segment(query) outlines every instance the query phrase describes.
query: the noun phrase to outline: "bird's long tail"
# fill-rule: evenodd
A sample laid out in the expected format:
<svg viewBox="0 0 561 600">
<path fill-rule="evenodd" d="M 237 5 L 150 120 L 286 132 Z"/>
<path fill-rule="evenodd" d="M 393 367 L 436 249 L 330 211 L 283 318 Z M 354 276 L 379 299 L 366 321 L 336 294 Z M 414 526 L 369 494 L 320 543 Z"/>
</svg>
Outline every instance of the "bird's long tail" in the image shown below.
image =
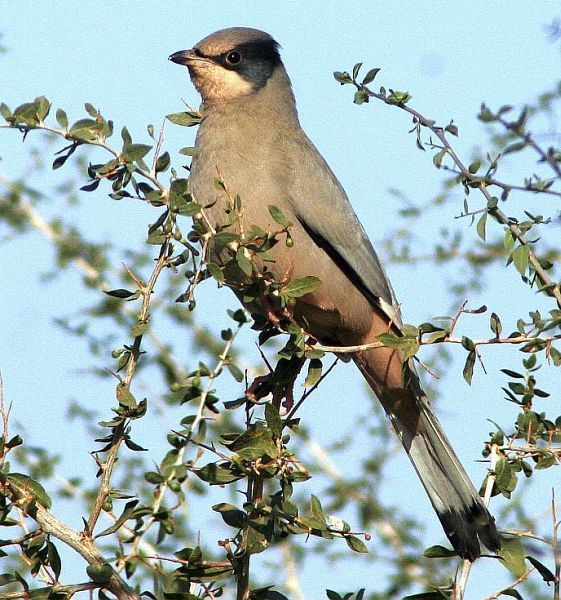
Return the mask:
<svg viewBox="0 0 561 600">
<path fill-rule="evenodd" d="M 460 556 L 472 561 L 481 555 L 481 543 L 493 552 L 500 548 L 500 539 L 493 519 L 454 452 L 421 387 L 412 365 L 407 365 L 404 370 L 395 350 L 380 348 L 356 354 L 354 360 L 385 409 L 423 485 L 451 543 Z M 400 373 L 396 382 L 396 371 Z"/>
</svg>

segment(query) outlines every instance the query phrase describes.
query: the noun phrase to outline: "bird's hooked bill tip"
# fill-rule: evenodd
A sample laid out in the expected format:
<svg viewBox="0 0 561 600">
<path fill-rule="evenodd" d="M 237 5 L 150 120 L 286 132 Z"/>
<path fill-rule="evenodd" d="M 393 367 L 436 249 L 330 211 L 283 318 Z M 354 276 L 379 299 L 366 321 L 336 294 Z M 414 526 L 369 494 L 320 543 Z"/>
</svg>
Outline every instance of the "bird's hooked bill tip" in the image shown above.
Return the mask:
<svg viewBox="0 0 561 600">
<path fill-rule="evenodd" d="M 177 64 L 184 65 L 188 65 L 190 62 L 199 58 L 193 49 L 188 49 L 190 50 L 185 50 L 176 52 L 170 55 L 167 59 Z"/>
</svg>

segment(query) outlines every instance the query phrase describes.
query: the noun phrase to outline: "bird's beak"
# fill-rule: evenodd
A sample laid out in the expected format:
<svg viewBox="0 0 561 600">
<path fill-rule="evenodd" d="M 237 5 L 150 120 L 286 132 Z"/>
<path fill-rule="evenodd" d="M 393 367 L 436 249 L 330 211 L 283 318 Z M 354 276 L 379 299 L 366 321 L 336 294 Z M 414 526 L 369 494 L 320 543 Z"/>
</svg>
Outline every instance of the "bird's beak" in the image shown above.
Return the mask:
<svg viewBox="0 0 561 600">
<path fill-rule="evenodd" d="M 174 53 L 169 56 L 169 60 L 177 64 L 188 66 L 196 62 L 208 62 L 205 58 L 200 56 L 193 48 L 188 50 L 179 51 Z"/>
</svg>

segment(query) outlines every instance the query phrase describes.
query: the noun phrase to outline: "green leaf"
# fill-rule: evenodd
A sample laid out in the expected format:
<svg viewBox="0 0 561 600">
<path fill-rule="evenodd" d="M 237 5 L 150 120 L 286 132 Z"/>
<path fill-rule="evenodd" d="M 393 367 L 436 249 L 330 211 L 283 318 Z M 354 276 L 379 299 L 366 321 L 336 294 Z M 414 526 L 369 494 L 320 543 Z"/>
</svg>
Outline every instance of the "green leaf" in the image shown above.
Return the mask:
<svg viewBox="0 0 561 600">
<path fill-rule="evenodd" d="M 550 348 L 550 356 L 553 362 L 554 366 L 559 367 L 557 366 L 561 366 L 561 352 L 556 348 L 552 346 Z"/>
<path fill-rule="evenodd" d="M 475 160 L 475 161 L 471 163 L 468 167 L 468 171 L 472 174 L 476 174 L 479 169 L 481 166 L 481 161 L 479 160 Z"/>
<path fill-rule="evenodd" d="M 91 580 L 95 582 L 100 584 L 107 583 L 111 578 L 113 574 L 113 570 L 110 565 L 87 565 L 86 571 Z"/>
<path fill-rule="evenodd" d="M 161 232 L 161 230 L 156 230 L 147 237 L 146 242 L 147 244 L 160 246 L 160 245 L 164 244 L 167 238 L 166 235 Z"/>
<path fill-rule="evenodd" d="M 476 228 L 477 233 L 482 240 L 485 241 L 486 239 L 486 233 L 487 213 L 485 212 L 480 218 L 478 221 Z"/>
<path fill-rule="evenodd" d="M 206 267 L 211 276 L 219 282 L 224 282 L 225 278 L 224 274 L 220 266 L 212 262 L 207 262 Z"/>
<path fill-rule="evenodd" d="M 525 376 L 523 374 L 507 369 L 502 369 L 500 370 L 508 376 L 514 378 L 524 379 Z"/>
<path fill-rule="evenodd" d="M 136 294 L 138 292 L 134 292 L 121 288 L 113 290 L 105 291 L 104 292 L 104 293 L 110 296 L 123 299 L 130 298 Z"/>
<path fill-rule="evenodd" d="M 518 152 L 526 147 L 527 144 L 526 141 L 519 141 L 521 142 L 516 142 L 509 145 L 502 151 L 503 156 L 504 155 L 506 154 Z"/>
<path fill-rule="evenodd" d="M 148 329 L 148 324 L 146 323 L 138 323 L 131 327 L 131 334 L 133 337 L 137 337 L 145 334 Z"/>
<path fill-rule="evenodd" d="M 445 156 L 446 156 L 447 152 L 446 148 L 442 148 L 438 153 L 433 156 L 433 163 L 435 167 L 440 168 L 441 168 L 442 161 Z"/>
<path fill-rule="evenodd" d="M 59 108 L 56 112 L 56 119 L 61 128 L 66 129 L 68 128 L 69 121 L 66 113 L 63 109 Z"/>
<path fill-rule="evenodd" d="M 368 549 L 362 540 L 354 536 L 345 536 L 345 540 L 347 544 L 354 552 L 361 553 L 368 553 Z"/>
<path fill-rule="evenodd" d="M 37 115 L 40 121 L 44 121 L 50 111 L 51 104 L 50 103 L 45 96 L 41 96 L 35 99 L 35 103 L 37 104 Z"/>
<path fill-rule="evenodd" d="M 333 74 L 334 78 L 342 85 L 352 83 L 352 78 L 349 73 L 345 71 L 346 72 L 335 71 Z"/>
<path fill-rule="evenodd" d="M 129 144 L 124 146 L 123 151 L 121 154 L 121 158 L 126 162 L 138 161 L 144 158 L 144 157 L 152 148 L 152 146 L 143 144 Z"/>
<path fill-rule="evenodd" d="M 166 151 L 158 157 L 155 166 L 155 173 L 163 172 L 167 170 L 169 166 L 171 161 L 169 153 Z"/>
<path fill-rule="evenodd" d="M 222 463 L 230 466 L 226 468 L 220 466 L 216 463 L 210 463 L 199 469 L 194 469 L 193 471 L 199 478 L 208 483 L 213 484 L 224 484 L 236 481 L 242 478 L 241 474 L 234 473 L 231 467 L 231 463 Z"/>
<path fill-rule="evenodd" d="M 215 234 L 212 238 L 213 242 L 218 246 L 225 246 L 231 243 L 240 239 L 240 235 L 238 233 L 225 231 L 222 231 Z"/>
<path fill-rule="evenodd" d="M 238 266 L 246 276 L 251 276 L 253 272 L 253 266 L 251 261 L 248 255 L 249 251 L 241 245 L 236 251 L 235 260 Z"/>
<path fill-rule="evenodd" d="M 194 156 L 196 150 L 195 147 L 184 147 L 179 150 L 180 155 L 181 154 L 187 156 Z"/>
<path fill-rule="evenodd" d="M 77 139 L 89 141 L 94 140 L 98 137 L 101 130 L 101 125 L 97 121 L 90 119 L 81 119 L 74 123 L 67 134 Z"/>
<path fill-rule="evenodd" d="M 503 458 L 497 462 L 495 470 L 496 477 L 494 486 L 496 490 L 504 496 L 510 499 L 510 493 L 516 488 L 517 482 L 517 478 L 516 474 L 513 470 L 512 466 L 507 459 Z"/>
<path fill-rule="evenodd" d="M 518 600 L 524 600 L 520 593 L 516 590 L 513 588 L 509 588 L 501 591 L 501 595 L 506 596 L 514 597 Z"/>
<path fill-rule="evenodd" d="M 298 298 L 315 291 L 321 285 L 321 281 L 318 277 L 312 276 L 306 276 L 292 281 L 281 289 L 281 295 L 292 298 Z"/>
<path fill-rule="evenodd" d="M 211 509 L 219 513 L 220 513 L 225 523 L 231 527 L 240 528 L 244 527 L 247 523 L 247 514 L 232 504 L 224 503 L 213 505 Z"/>
<path fill-rule="evenodd" d="M 544 582 L 548 583 L 556 581 L 555 575 L 546 567 L 539 561 L 533 557 L 528 555 L 526 558 L 536 569 L 543 578 Z"/>
<path fill-rule="evenodd" d="M 542 456 L 534 467 L 535 470 L 545 469 L 557 464 L 557 461 L 553 453 L 547 453 Z"/>
<path fill-rule="evenodd" d="M 262 552 L 269 546 L 272 535 L 272 528 L 268 522 L 268 517 L 260 517 L 249 521 L 248 526 L 245 531 L 242 547 L 247 554 L 256 554 Z"/>
<path fill-rule="evenodd" d="M 132 500 L 127 502 L 121 514 L 117 519 L 112 525 L 95 536 L 96 539 L 105 536 L 109 535 L 117 531 L 128 520 L 134 518 L 134 513 L 135 509 L 139 502 L 139 500 Z"/>
<path fill-rule="evenodd" d="M 249 426 L 247 430 L 238 436 L 232 441 L 226 444 L 228 448 L 240 455 L 243 459 L 254 461 L 264 457 L 276 458 L 278 454 L 278 449 L 272 435 L 272 431 L 261 424 L 255 424 Z"/>
<path fill-rule="evenodd" d="M 327 523 L 325 515 L 322 508 L 320 500 L 314 495 L 311 495 L 310 506 L 312 514 L 314 518 L 323 524 L 323 527 L 327 527 Z"/>
<path fill-rule="evenodd" d="M 201 120 L 201 115 L 197 113 L 186 111 L 188 112 L 182 112 L 170 114 L 166 115 L 166 119 L 175 124 L 181 126 L 191 127 L 199 124 Z"/>
<path fill-rule="evenodd" d="M 476 357 L 475 351 L 470 351 L 467 356 L 463 370 L 463 376 L 466 382 L 471 385 Z"/>
<path fill-rule="evenodd" d="M 148 482 L 155 485 L 158 485 L 164 482 L 166 478 L 161 474 L 156 472 L 151 471 L 144 473 L 144 479 Z"/>
<path fill-rule="evenodd" d="M 60 597 L 57 593 L 53 593 L 53 588 L 49 586 L 49 587 L 36 588 L 29 591 L 26 595 L 26 600 L 55 600 L 67 597 L 61 594 Z"/>
<path fill-rule="evenodd" d="M 4 119 L 8 121 L 12 119 L 13 115 L 13 114 L 9 108 L 5 103 L 0 103 L 0 114 Z"/>
<path fill-rule="evenodd" d="M 496 336 L 497 337 L 499 337 L 502 331 L 502 325 L 500 319 L 497 314 L 493 312 L 490 317 L 490 327 L 492 331 Z"/>
<path fill-rule="evenodd" d="M 37 107 L 36 107 L 35 103 L 23 103 L 15 109 L 13 115 L 13 119 L 16 124 L 25 124 L 30 126 L 34 126 L 38 124 L 38 121 L 36 111 Z"/>
<path fill-rule="evenodd" d="M 133 395 L 124 383 L 119 383 L 116 388 L 116 397 L 119 403 L 124 406 L 131 408 L 136 408 L 138 405 Z"/>
<path fill-rule="evenodd" d="M 524 555 L 524 548 L 519 538 L 513 538 L 501 537 L 501 547 L 498 554 L 505 567 L 516 577 L 520 577 L 526 570 L 526 565 Z"/>
<path fill-rule="evenodd" d="M 292 226 L 292 223 L 277 206 L 273 205 L 268 205 L 269 212 L 275 221 L 280 224 L 284 228 L 288 228 Z"/>
<path fill-rule="evenodd" d="M 47 542 L 47 553 L 49 564 L 53 571 L 55 575 L 56 580 L 58 581 L 61 571 L 61 560 L 59 554 L 55 545 L 49 540 Z"/>
<path fill-rule="evenodd" d="M 265 405 L 265 418 L 268 426 L 272 433 L 274 438 L 278 439 L 281 435 L 283 426 L 281 417 L 277 408 L 270 402 Z"/>
<path fill-rule="evenodd" d="M 244 379 L 244 372 L 234 363 L 230 362 L 226 365 L 229 371 L 234 378 L 238 383 L 242 382 Z"/>
<path fill-rule="evenodd" d="M 530 248 L 526 245 L 520 245 L 515 248 L 511 254 L 511 258 L 518 272 L 523 276 L 525 275 L 528 266 L 528 262 L 530 253 Z"/>
<path fill-rule="evenodd" d="M 406 104 L 413 97 L 407 92 L 396 91 L 390 90 L 390 95 L 388 95 L 387 100 L 388 104 L 402 105 Z"/>
<path fill-rule="evenodd" d="M 322 364 L 321 360 L 317 358 L 310 359 L 307 375 L 303 385 L 306 387 L 312 387 L 318 382 L 321 377 L 322 371 Z"/>
<path fill-rule="evenodd" d="M 88 102 L 84 103 L 84 107 L 86 111 L 91 117 L 95 119 L 97 117 L 98 113 L 98 112 L 92 104 Z"/>
<path fill-rule="evenodd" d="M 457 137 L 458 135 L 458 128 L 455 124 L 451 123 L 445 127 L 445 131 Z"/>
<path fill-rule="evenodd" d="M 446 558 L 459 555 L 455 550 L 438 545 L 435 545 L 428 548 L 423 552 L 423 556 L 427 558 Z"/>
<path fill-rule="evenodd" d="M 42 485 L 27 475 L 16 473 L 9 473 L 6 477 L 6 479 L 9 484 L 13 484 L 24 493 L 32 496 L 35 501 L 46 508 L 50 509 L 52 505 L 52 501 Z"/>
<path fill-rule="evenodd" d="M 363 85 L 367 85 L 373 81 L 377 75 L 380 70 L 380 68 L 374 68 L 369 70 L 363 79 L 362 84 Z"/>
<path fill-rule="evenodd" d="M 407 335 L 399 336 L 392 332 L 388 332 L 378 335 L 377 338 L 381 343 L 388 347 L 399 349 L 403 354 L 403 359 L 406 360 L 416 354 L 420 346 L 419 337 L 419 331 L 417 328 L 413 328 Z M 404 326 L 404 332 L 406 326 Z"/>
<path fill-rule="evenodd" d="M 360 89 L 356 91 L 354 95 L 353 102 L 358 105 L 369 102 L 369 97 L 368 92 L 364 89 Z"/>
</svg>

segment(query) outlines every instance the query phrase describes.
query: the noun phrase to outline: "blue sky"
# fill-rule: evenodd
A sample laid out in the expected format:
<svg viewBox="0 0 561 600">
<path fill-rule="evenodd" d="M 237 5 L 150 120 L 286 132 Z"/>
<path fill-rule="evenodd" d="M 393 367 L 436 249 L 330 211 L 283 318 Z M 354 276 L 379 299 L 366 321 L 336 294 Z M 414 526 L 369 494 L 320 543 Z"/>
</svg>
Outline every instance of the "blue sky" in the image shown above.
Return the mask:
<svg viewBox="0 0 561 600">
<path fill-rule="evenodd" d="M 19 0 L 3 13 L 0 29 L 8 52 L 1 57 L 0 100 L 12 107 L 43 94 L 75 120 L 84 116 L 83 102 L 90 102 L 115 121 L 117 128 L 126 123 L 136 141 L 146 142 L 145 125 L 152 122 L 157 128 L 165 114 L 182 110 L 181 98 L 196 107 L 198 99 L 185 70 L 167 61 L 169 53 L 188 48 L 213 30 L 236 25 L 256 27 L 270 32 L 281 44 L 284 61 L 292 80 L 302 123 L 343 184 L 373 241 L 400 227 L 396 199 L 387 191 L 394 187 L 423 204 L 432 198 L 440 188 L 441 174 L 434 169 L 430 156 L 416 150 L 406 115 L 381 104 L 357 107 L 352 104 L 350 90 L 334 83 L 332 71 L 350 69 L 355 62 L 382 69 L 378 84 L 412 93 L 412 106 L 441 123 L 454 119 L 461 131 L 455 148 L 466 157 L 482 141 L 482 127 L 475 117 L 482 100 L 492 106 L 525 103 L 557 82 L 561 57 L 558 46 L 547 43 L 543 27 L 555 17 L 556 3 L 512 2 L 306 2 L 261 3 L 257 2 L 70 2 L 42 3 Z M 31 234 L 1 244 L 3 254 L 0 325 L 5 341 L 0 349 L 0 364 L 14 420 L 24 424 L 31 444 L 57 447 L 61 453 L 80 448 L 68 470 L 92 469 L 83 432 L 68 430 L 63 417 L 68 400 L 76 396 L 107 411 L 112 403 L 112 384 L 82 378 L 75 368 L 86 361 L 86 348 L 53 325 L 61 306 L 71 315 L 82 307 L 78 277 L 67 271 L 53 283 L 39 282 L 39 274 L 53 267 L 40 236 Z M 467 421 L 476 440 L 484 437 L 489 425 L 475 413 L 473 399 L 479 398 L 499 420 L 504 410 L 496 364 L 503 353 L 486 352 L 488 378 L 479 372 L 471 389 L 464 383 L 457 362 L 437 385 L 445 388 L 439 408 L 441 418 L 470 473 L 479 481 L 483 470 L 474 461 L 463 425 Z M 79 209 L 66 214 L 98 240 L 122 240 L 134 248 L 143 242 L 148 213 L 133 214 L 124 203 L 113 203 L 101 193 L 88 196 Z M 449 300 L 441 290 L 449 273 L 391 265 L 388 269 L 408 323 L 418 323 L 449 311 Z M 63 181 L 61 172 L 36 174 L 29 166 L 29 149 L 40 144 L 30 137 L 24 146 L 16 132 L 0 131 L 0 175 L 14 178 L 26 171 L 37 186 Z M 334 422 L 349 429 L 353 423 L 353 408 L 340 409 L 335 386 L 326 386 L 323 411 L 337 417 L 331 420 L 317 418 L 317 404 L 305 406 L 302 413 L 321 445 L 330 443 Z M 473 307 L 484 302 L 514 320 L 519 312 L 504 307 L 501 282 L 514 283 L 515 273 L 509 273 L 469 300 Z M 324 587 L 351 589 L 356 580 L 375 589 L 376 575 L 365 572 L 363 562 L 350 566 L 347 580 L 325 568 Z M 416 235 L 428 249 L 441 226 L 458 227 L 452 217 L 461 210 L 461 198 L 456 206 L 447 208 L 437 222 L 426 221 Z M 406 496 L 414 499 L 410 512 L 425 513 L 435 544 L 442 538 L 411 471 Z M 360 412 L 367 404 L 357 371 L 346 365 L 337 375 Z M 193 144 L 193 131 L 166 126 L 166 147 L 174 157 L 180 147 Z M 235 304 L 209 288 L 212 307 L 200 318 L 225 324 L 224 308 Z M 305 571 L 302 584 L 309 598 L 318 598 L 315 573 Z M 481 597 L 487 575 L 483 565 L 476 573 L 471 598 Z M 541 497 L 536 513 L 546 509 L 550 481 Z M 530 291 L 519 301 L 532 309 L 537 301 Z M 540 210 L 555 215 L 556 205 L 540 200 Z M 466 324 L 472 335 L 486 335 L 475 321 Z M 405 497 L 389 483 L 387 497 Z M 45 216 L 60 209 L 52 197 Z M 397 473 L 410 468 L 404 461 L 396 461 Z M 50 417 L 48 425 L 36 417 L 45 411 Z M 7 233 L 0 223 L 0 241 Z"/>
</svg>

